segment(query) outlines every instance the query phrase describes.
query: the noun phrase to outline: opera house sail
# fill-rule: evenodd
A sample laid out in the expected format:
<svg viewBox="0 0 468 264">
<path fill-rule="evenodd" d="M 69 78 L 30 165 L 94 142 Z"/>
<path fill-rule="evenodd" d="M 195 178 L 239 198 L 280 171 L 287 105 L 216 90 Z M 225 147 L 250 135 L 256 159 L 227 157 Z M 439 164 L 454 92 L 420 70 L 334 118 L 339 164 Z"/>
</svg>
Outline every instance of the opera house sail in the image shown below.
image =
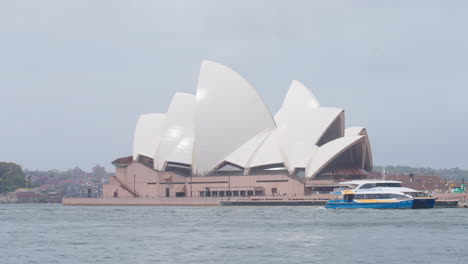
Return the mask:
<svg viewBox="0 0 468 264">
<path fill-rule="evenodd" d="M 141 114 L 135 130 L 132 156 L 117 159 L 113 163 L 117 169 L 116 174 L 104 188 L 104 197 L 206 197 L 303 195 L 313 192 L 326 192 L 336 185 L 338 180 L 364 178 L 372 168 L 372 154 L 366 129 L 362 127 L 345 128 L 345 115 L 343 109 L 322 107 L 312 92 L 299 81 L 292 81 L 281 107 L 274 116 L 252 85 L 238 73 L 223 65 L 210 61 L 202 61 L 195 94 L 176 93 L 172 100 L 166 113 Z"/>
</svg>

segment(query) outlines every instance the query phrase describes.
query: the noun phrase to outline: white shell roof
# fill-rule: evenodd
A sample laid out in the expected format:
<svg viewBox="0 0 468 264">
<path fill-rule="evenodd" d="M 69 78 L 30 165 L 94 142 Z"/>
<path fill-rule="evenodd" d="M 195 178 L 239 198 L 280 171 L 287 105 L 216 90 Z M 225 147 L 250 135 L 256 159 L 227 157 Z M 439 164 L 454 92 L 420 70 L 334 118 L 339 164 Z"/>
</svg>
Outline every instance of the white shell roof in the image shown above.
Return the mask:
<svg viewBox="0 0 468 264">
<path fill-rule="evenodd" d="M 373 164 L 372 154 L 371 150 L 370 143 L 366 128 L 362 127 L 350 127 L 345 130 L 345 135 L 361 135 L 365 136 L 365 140 L 366 156 L 364 160 L 363 161 L 364 164 L 366 160 L 367 160 L 369 164 L 367 168 L 365 168 L 369 170 L 372 168 Z M 362 167 L 365 167 L 363 163 Z"/>
<path fill-rule="evenodd" d="M 150 158 L 154 156 L 155 152 L 159 145 L 166 115 L 164 114 L 144 114 L 139 117 L 135 131 L 134 135 L 133 150 L 133 160 L 137 159 L 138 155 L 142 155 Z"/>
<path fill-rule="evenodd" d="M 275 120 L 280 130 L 280 139 L 281 148 L 284 152 L 286 163 L 290 172 L 297 168 L 305 168 L 308 161 L 314 156 L 318 149 L 317 143 L 333 122 L 343 113 L 343 109 L 321 107 L 316 97 L 301 83 L 297 81 L 293 81 L 290 86 L 281 108 L 275 116 Z"/>
<path fill-rule="evenodd" d="M 289 115 L 280 124 L 281 132 L 280 142 L 283 149 L 284 150 L 291 167 L 297 168 L 301 167 L 304 168 L 314 149 L 321 138 L 335 119 L 339 117 L 343 110 L 335 108 L 318 108 L 295 114 Z"/>
<path fill-rule="evenodd" d="M 311 91 L 301 83 L 299 81 L 294 80 L 291 84 L 286 95 L 281 108 L 275 116 L 275 120 L 278 125 L 287 118 L 294 113 L 307 111 L 308 110 L 319 108 L 320 104 L 317 99 Z"/>
<path fill-rule="evenodd" d="M 172 100 L 168 110 L 160 144 L 154 156 L 154 168 L 161 171 L 165 166 L 166 162 L 175 162 L 188 164 L 192 164 L 192 154 L 194 138 L 195 100 L 195 95 L 184 93 L 176 93 Z"/>
<path fill-rule="evenodd" d="M 268 109 L 251 84 L 230 68 L 211 61 L 204 61 L 201 66 L 197 87 L 196 102 L 195 135 L 192 170 L 194 174 L 205 174 L 214 168 L 223 161 L 227 156 L 253 137 L 265 129 L 277 127 Z"/>
<path fill-rule="evenodd" d="M 310 160 L 306 168 L 306 177 L 314 177 L 327 165 L 332 161 L 339 155 L 355 144 L 359 142 L 365 137 L 363 136 L 347 136 L 340 138 L 336 139 L 320 147 L 313 159 Z"/>
<path fill-rule="evenodd" d="M 140 116 L 135 133 L 133 156 L 143 155 L 154 158 L 154 169 L 163 171 L 167 162 L 191 164 L 193 174 L 206 175 L 219 167 L 225 161 L 247 169 L 262 166 L 283 163 L 292 174 L 296 168 L 306 168 L 306 176 L 315 177 L 319 172 L 339 155 L 358 142 L 362 144 L 363 152 L 361 167 L 369 170 L 372 166 L 372 157 L 366 129 L 362 127 L 354 127 L 344 130 L 344 113 L 343 109 L 321 107 L 316 97 L 304 85 L 297 81 L 292 82 L 282 106 L 274 118 L 251 84 L 230 68 L 211 61 L 203 61 L 199 75 L 196 95 L 177 93 L 170 104 L 167 115 L 161 114 L 149 114 Z M 320 147 L 317 145 L 332 140 Z M 342 123 L 336 125 L 337 120 Z"/>
<path fill-rule="evenodd" d="M 274 129 L 267 137 L 259 147 L 252 157 L 248 163 L 247 167 L 250 168 L 266 165 L 276 164 L 277 163 L 284 163 L 284 158 L 281 152 L 279 141 L 279 133 L 277 129 Z"/>
<path fill-rule="evenodd" d="M 273 129 L 266 129 L 261 132 L 245 143 L 228 156 L 225 161 L 235 164 L 244 168 L 248 166 L 248 162 L 257 150 L 263 143 L 268 136 L 272 133 Z"/>
</svg>

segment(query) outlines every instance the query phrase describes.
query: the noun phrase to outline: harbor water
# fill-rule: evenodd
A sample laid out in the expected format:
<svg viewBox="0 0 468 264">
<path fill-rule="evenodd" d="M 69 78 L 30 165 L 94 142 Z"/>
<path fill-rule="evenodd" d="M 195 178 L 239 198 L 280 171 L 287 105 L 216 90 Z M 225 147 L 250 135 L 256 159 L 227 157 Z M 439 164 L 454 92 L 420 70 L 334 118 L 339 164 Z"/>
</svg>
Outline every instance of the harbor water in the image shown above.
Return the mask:
<svg viewBox="0 0 468 264">
<path fill-rule="evenodd" d="M 329 210 L 318 207 L 299 206 L 291 207 L 162 207 L 155 206 L 127 207 L 108 207 L 64 206 L 57 204 L 0 204 L 0 264 L 35 263 L 229 263 L 423 263 L 468 263 L 468 209 L 386 210 Z"/>
</svg>

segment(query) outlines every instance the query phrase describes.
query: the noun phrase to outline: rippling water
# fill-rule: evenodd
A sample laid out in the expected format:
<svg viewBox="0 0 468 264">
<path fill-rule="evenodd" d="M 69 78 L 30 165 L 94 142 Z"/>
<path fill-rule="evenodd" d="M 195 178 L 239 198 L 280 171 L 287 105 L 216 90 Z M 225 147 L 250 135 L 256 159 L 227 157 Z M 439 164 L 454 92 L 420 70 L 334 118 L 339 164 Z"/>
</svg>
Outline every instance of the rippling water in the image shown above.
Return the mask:
<svg viewBox="0 0 468 264">
<path fill-rule="evenodd" d="M 11 205 L 1 204 L 0 209 L 0 263 L 185 263 L 420 263 L 468 263 L 468 209 L 397 210 L 328 210 L 317 207 L 67 207 L 59 205 Z"/>
</svg>

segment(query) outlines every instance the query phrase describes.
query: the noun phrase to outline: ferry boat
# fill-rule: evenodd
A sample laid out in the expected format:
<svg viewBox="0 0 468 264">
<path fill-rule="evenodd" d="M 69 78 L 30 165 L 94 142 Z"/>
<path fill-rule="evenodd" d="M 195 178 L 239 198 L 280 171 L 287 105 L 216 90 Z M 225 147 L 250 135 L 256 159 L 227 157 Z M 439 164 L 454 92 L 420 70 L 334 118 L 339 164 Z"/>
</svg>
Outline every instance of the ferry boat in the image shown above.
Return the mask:
<svg viewBox="0 0 468 264">
<path fill-rule="evenodd" d="M 378 192 L 373 191 L 369 192 L 362 191 L 358 193 L 352 190 L 344 190 L 340 191 L 340 195 L 337 199 L 329 200 L 326 204 L 326 208 L 333 209 L 358 209 L 362 208 L 369 209 L 411 209 L 413 206 L 414 199 L 406 195 L 394 194 L 396 193 L 382 191 Z"/>
<path fill-rule="evenodd" d="M 398 181 L 384 180 L 359 180 L 353 181 L 339 183 L 343 186 L 343 189 L 349 189 L 353 190 L 357 194 L 370 194 L 389 193 L 394 194 L 401 195 L 405 196 L 414 200 L 412 207 L 414 209 L 429 208 L 433 208 L 435 205 L 435 198 L 424 192 L 416 190 L 410 188 L 402 187 L 402 182 Z"/>
</svg>

